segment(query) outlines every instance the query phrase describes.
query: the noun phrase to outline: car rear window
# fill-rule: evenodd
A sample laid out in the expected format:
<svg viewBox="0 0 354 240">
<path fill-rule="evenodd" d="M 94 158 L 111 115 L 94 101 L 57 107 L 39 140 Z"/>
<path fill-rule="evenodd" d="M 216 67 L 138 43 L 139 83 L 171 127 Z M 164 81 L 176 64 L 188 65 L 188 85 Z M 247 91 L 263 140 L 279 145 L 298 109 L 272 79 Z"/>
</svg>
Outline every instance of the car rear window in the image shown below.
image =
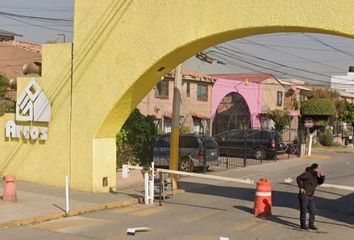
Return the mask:
<svg viewBox="0 0 354 240">
<path fill-rule="evenodd" d="M 209 149 L 217 149 L 218 147 L 218 145 L 216 141 L 212 138 L 208 138 L 206 141 L 206 148 Z"/>
<path fill-rule="evenodd" d="M 163 136 L 159 138 L 156 142 L 155 147 L 161 147 L 159 148 L 163 147 L 166 148 L 170 147 L 170 136 Z"/>
</svg>

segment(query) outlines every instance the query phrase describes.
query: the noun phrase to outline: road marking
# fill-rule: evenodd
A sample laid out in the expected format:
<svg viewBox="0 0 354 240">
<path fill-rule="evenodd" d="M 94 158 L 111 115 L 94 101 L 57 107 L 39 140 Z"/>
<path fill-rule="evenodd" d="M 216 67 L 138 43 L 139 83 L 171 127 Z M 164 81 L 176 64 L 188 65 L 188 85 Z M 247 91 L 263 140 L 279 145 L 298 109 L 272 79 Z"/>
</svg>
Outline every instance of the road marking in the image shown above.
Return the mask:
<svg viewBox="0 0 354 240">
<path fill-rule="evenodd" d="M 322 186 L 320 187 L 332 188 L 344 190 L 354 191 L 354 187 L 341 185 L 331 184 L 323 184 L 319 186 Z"/>
</svg>

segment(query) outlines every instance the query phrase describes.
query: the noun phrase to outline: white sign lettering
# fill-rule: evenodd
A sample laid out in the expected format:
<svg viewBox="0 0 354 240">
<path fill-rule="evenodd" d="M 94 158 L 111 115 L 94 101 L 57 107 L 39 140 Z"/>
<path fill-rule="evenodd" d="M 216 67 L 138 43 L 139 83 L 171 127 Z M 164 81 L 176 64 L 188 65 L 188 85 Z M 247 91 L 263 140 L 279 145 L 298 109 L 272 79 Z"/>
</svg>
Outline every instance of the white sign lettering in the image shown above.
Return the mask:
<svg viewBox="0 0 354 240">
<path fill-rule="evenodd" d="M 33 78 L 27 85 L 24 90 L 24 91 L 17 100 L 16 107 L 16 118 L 15 118 L 17 122 L 50 122 L 51 118 L 51 106 L 49 101 L 36 81 Z M 6 123 L 5 130 L 5 134 L 6 138 L 14 139 L 18 139 L 23 137 L 25 139 L 37 140 L 38 139 L 43 141 L 47 140 L 48 136 L 48 127 L 40 127 L 24 125 L 18 125 L 13 121 L 11 120 Z"/>
</svg>

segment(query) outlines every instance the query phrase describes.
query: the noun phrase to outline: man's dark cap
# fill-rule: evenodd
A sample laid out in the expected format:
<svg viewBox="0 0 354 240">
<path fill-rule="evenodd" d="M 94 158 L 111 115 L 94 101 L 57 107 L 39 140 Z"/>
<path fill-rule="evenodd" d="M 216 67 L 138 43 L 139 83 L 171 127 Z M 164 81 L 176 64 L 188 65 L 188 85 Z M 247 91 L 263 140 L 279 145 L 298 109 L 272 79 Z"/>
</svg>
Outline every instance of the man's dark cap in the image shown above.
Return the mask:
<svg viewBox="0 0 354 240">
<path fill-rule="evenodd" d="M 312 168 L 310 169 L 315 169 L 319 167 L 320 166 L 316 163 L 313 163 L 310 167 Z"/>
</svg>

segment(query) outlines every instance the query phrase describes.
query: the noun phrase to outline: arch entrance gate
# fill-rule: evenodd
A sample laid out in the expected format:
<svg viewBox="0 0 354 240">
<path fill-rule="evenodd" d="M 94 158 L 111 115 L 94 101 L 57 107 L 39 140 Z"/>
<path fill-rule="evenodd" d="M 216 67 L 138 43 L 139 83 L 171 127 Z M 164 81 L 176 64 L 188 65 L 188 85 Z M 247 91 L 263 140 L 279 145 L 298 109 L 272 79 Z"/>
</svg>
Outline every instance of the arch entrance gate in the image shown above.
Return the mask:
<svg viewBox="0 0 354 240">
<path fill-rule="evenodd" d="M 215 1 L 193 0 L 134 1 L 130 0 L 115 0 L 99 1 L 75 0 L 74 44 L 51 44 L 43 46 L 42 75 L 37 81 L 48 98 L 52 108 L 51 120 L 48 124 L 48 138 L 45 142 L 20 140 L 12 141 L 5 138 L 4 131 L 0 131 L 0 174 L 14 174 L 20 179 L 50 185 L 63 186 L 65 175 L 71 175 L 71 187 L 87 191 L 108 191 L 108 186 L 115 186 L 115 136 L 131 112 L 154 85 L 177 65 L 203 49 L 233 39 L 259 34 L 279 32 L 313 32 L 339 35 L 354 38 L 354 5 L 352 0 L 343 0 L 334 4 L 332 0 L 305 0 L 287 1 L 281 0 L 265 1 L 223 0 Z M 30 80 L 30 78 L 18 79 L 19 94 Z M 12 114 L 0 118 L 1 126 L 14 117 Z M 39 126 L 43 123 L 30 123 Z"/>
</svg>

